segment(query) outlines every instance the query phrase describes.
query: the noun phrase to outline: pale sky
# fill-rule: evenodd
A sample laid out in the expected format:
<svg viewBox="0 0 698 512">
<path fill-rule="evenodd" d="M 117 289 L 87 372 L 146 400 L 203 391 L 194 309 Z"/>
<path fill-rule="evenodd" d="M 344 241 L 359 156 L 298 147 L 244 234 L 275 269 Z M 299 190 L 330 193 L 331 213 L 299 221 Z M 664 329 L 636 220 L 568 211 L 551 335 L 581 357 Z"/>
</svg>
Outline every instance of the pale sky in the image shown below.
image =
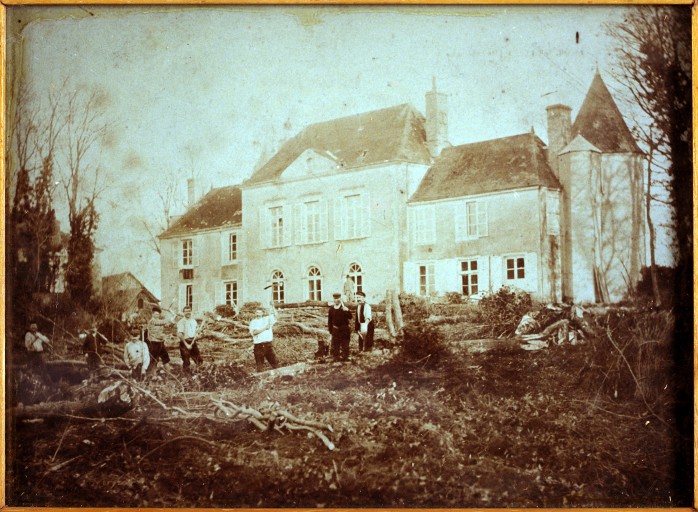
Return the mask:
<svg viewBox="0 0 698 512">
<path fill-rule="evenodd" d="M 69 78 L 74 85 L 104 93 L 104 119 L 110 123 L 109 141 L 99 151 L 109 187 L 100 203 L 101 221 L 97 240 L 104 274 L 130 271 L 158 296 L 160 291 L 159 259 L 151 247 L 141 221 L 162 216 L 153 192 L 168 171 L 178 173 L 183 203 L 186 183 L 193 161 L 200 195 L 211 187 L 235 184 L 248 177 L 263 154 L 269 156 L 287 139 L 311 123 L 406 103 L 424 112 L 424 96 L 435 78 L 438 90 L 448 95 L 449 140 L 453 145 L 534 131 L 547 142 L 545 106 L 556 103 L 568 104 L 576 115 L 597 67 L 615 97 L 621 93 L 610 75 L 612 43 L 604 34 L 603 23 L 621 20 L 625 7 L 341 7 L 101 8 L 90 6 L 89 10 L 9 6 L 9 25 L 24 17 L 34 19 L 22 32 L 24 71 L 40 99 Z M 670 261 L 667 247 L 659 261 Z"/>
</svg>

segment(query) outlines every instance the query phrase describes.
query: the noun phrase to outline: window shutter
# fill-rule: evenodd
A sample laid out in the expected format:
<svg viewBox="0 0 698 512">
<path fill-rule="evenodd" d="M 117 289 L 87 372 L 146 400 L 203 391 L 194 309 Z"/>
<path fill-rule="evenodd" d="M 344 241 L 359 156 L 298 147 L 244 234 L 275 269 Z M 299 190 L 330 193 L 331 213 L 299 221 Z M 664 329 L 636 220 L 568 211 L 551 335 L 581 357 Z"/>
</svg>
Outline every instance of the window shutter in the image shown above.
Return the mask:
<svg viewBox="0 0 698 512">
<path fill-rule="evenodd" d="M 301 203 L 293 206 L 295 225 L 295 244 L 302 244 L 306 243 L 307 239 L 307 224 L 304 218 L 304 213 L 305 206 Z"/>
<path fill-rule="evenodd" d="M 282 234 L 283 240 L 281 246 L 288 246 L 292 244 L 292 237 L 293 217 L 291 214 L 292 207 L 288 206 L 282 206 L 282 217 L 283 221 Z"/>
<path fill-rule="evenodd" d="M 172 251 L 172 267 L 176 269 L 180 268 L 181 264 L 181 257 L 179 249 L 181 245 L 181 240 L 174 240 L 171 247 Z"/>
<path fill-rule="evenodd" d="M 345 238 L 344 233 L 344 224 L 343 203 L 343 199 L 344 198 L 340 197 L 335 200 L 334 205 L 333 219 L 334 229 L 334 238 L 337 240 L 341 240 Z"/>
<path fill-rule="evenodd" d="M 465 237 L 463 233 L 464 226 L 468 225 L 464 222 L 467 211 L 466 202 L 459 202 L 452 205 L 454 215 L 453 215 L 455 227 L 455 239 L 458 241 L 462 241 Z"/>
<path fill-rule="evenodd" d="M 435 206 L 431 205 L 427 206 L 426 217 L 427 215 L 425 228 L 426 230 L 426 242 L 430 244 L 435 243 Z"/>
<path fill-rule="evenodd" d="M 268 248 L 270 245 L 270 239 L 271 231 L 270 220 L 268 214 L 268 209 L 262 206 L 259 211 L 259 224 L 260 244 L 262 248 Z"/>
<path fill-rule="evenodd" d="M 319 204 L 319 214 L 320 218 L 319 227 L 320 232 L 319 235 L 319 242 L 326 242 L 328 239 L 328 205 L 326 200 L 321 200 Z"/>
<path fill-rule="evenodd" d="M 367 237 L 371 236 L 371 205 L 369 192 L 361 195 L 361 236 Z"/>
<path fill-rule="evenodd" d="M 477 202 L 477 218 L 478 232 L 478 236 L 488 236 L 488 222 L 487 207 L 487 203 L 483 202 Z"/>
<path fill-rule="evenodd" d="M 192 266 L 198 266 L 198 244 L 199 240 L 198 240 L 194 238 L 191 239 L 192 259 Z"/>
</svg>

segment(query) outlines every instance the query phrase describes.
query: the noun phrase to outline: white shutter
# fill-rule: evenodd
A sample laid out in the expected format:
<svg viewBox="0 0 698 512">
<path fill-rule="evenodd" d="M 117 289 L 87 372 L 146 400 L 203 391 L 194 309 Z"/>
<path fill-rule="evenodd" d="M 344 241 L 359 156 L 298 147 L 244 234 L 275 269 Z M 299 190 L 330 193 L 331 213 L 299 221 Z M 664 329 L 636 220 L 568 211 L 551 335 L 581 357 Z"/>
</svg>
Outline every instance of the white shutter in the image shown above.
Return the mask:
<svg viewBox="0 0 698 512">
<path fill-rule="evenodd" d="M 485 202 L 477 202 L 477 221 L 478 229 L 477 227 L 478 236 L 485 237 L 483 236 L 488 236 L 488 226 L 487 203 Z"/>
<path fill-rule="evenodd" d="M 406 293 L 414 294 L 418 294 L 418 289 L 417 285 L 418 281 L 417 266 L 414 262 L 405 262 L 403 265 L 403 288 Z"/>
<path fill-rule="evenodd" d="M 483 257 L 477 258 L 478 291 L 480 295 L 484 293 L 488 293 L 490 289 L 489 268 L 489 257 Z"/>
<path fill-rule="evenodd" d="M 305 219 L 307 212 L 305 212 L 305 205 L 302 203 L 293 206 L 295 225 L 295 244 L 303 244 L 307 242 L 307 223 Z"/>
<path fill-rule="evenodd" d="M 457 202 L 452 205 L 453 210 L 453 214 L 455 229 L 455 241 L 463 241 L 466 237 L 464 234 L 464 227 L 467 234 L 467 223 L 465 222 L 465 218 L 467 211 L 466 202 Z"/>
<path fill-rule="evenodd" d="M 361 195 L 361 236 L 366 237 L 371 237 L 371 209 L 370 194 L 366 193 Z"/>
<path fill-rule="evenodd" d="M 179 269 L 181 265 L 180 246 L 182 242 L 179 240 L 173 240 L 171 248 L 172 250 L 172 268 Z"/>
<path fill-rule="evenodd" d="M 344 215 L 343 208 L 344 202 L 343 197 L 338 197 L 334 202 L 333 220 L 334 230 L 334 238 L 337 240 L 341 240 L 345 238 L 344 229 Z"/>
<path fill-rule="evenodd" d="M 326 242 L 328 239 L 328 205 L 326 200 L 321 200 L 318 207 L 320 216 L 319 229 L 320 230 L 319 237 L 319 242 Z"/>
<path fill-rule="evenodd" d="M 265 207 L 261 207 L 259 211 L 259 226 L 260 244 L 262 248 L 268 248 L 270 245 L 270 241 L 271 229 L 270 222 L 268 214 L 268 209 Z"/>
<path fill-rule="evenodd" d="M 537 257 L 536 253 L 527 253 L 524 255 L 525 261 L 525 281 L 524 290 L 534 293 L 538 293 L 538 278 Z"/>
<path fill-rule="evenodd" d="M 292 230 L 293 222 L 292 207 L 284 205 L 282 208 L 282 217 L 283 221 L 282 234 L 283 240 L 281 246 L 288 246 L 292 244 Z"/>
<path fill-rule="evenodd" d="M 192 267 L 198 266 L 198 255 L 199 249 L 198 247 L 199 243 L 203 243 L 203 239 L 192 238 L 191 240 L 192 256 Z"/>
</svg>

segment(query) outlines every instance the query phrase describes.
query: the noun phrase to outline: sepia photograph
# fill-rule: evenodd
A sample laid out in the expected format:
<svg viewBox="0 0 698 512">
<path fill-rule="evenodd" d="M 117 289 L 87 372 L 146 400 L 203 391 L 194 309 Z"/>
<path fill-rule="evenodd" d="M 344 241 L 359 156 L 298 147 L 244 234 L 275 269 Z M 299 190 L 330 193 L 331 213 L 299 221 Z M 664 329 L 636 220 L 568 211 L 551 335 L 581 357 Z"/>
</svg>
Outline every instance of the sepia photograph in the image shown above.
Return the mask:
<svg viewBox="0 0 698 512">
<path fill-rule="evenodd" d="M 9 507 L 282 508 L 692 507 L 694 502 L 694 389 L 692 12 L 690 5 L 538 6 L 487 5 L 319 6 L 13 6 L 5 6 L 5 433 L 4 504 Z"/>
</svg>

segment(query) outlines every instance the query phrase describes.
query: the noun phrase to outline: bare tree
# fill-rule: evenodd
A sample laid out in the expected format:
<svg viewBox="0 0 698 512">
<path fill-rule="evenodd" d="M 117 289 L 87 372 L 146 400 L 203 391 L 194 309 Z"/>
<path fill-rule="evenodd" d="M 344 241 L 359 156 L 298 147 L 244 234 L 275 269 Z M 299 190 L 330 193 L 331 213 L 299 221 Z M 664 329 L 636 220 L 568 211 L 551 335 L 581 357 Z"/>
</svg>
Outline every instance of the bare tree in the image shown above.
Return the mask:
<svg viewBox="0 0 698 512">
<path fill-rule="evenodd" d="M 49 104 L 57 108 L 65 124 L 60 144 L 61 156 L 57 164 L 68 208 L 68 217 L 70 229 L 70 236 L 68 244 L 68 259 L 66 267 L 66 284 L 70 296 L 87 302 L 92 296 L 92 272 L 94 256 L 94 237 L 99 218 L 96 202 L 104 189 L 99 162 L 98 142 L 108 126 L 102 119 L 101 107 L 102 99 L 98 92 L 86 93 L 76 88 L 71 92 L 65 83 L 62 89 L 49 95 Z"/>
<path fill-rule="evenodd" d="M 617 80 L 625 87 L 632 101 L 642 113 L 635 121 L 634 133 L 647 156 L 647 183 L 645 208 L 649 231 L 651 270 L 653 289 L 656 301 L 660 301 L 656 270 L 655 232 L 651 212 L 653 202 L 667 203 L 674 209 L 679 268 L 691 267 L 692 249 L 691 228 L 692 224 L 691 191 L 692 158 L 690 144 L 692 139 L 690 122 L 691 104 L 691 64 L 690 9 L 668 6 L 644 6 L 628 12 L 623 21 L 607 27 L 607 32 L 616 39 Z M 657 189 L 666 186 L 669 201 L 657 196 Z M 662 180 L 660 176 L 668 176 L 669 180 Z"/>
<path fill-rule="evenodd" d="M 161 254 L 160 242 L 158 236 L 163 232 L 170 227 L 172 221 L 173 213 L 183 207 L 183 202 L 181 198 L 179 182 L 180 182 L 179 173 L 172 171 L 164 173 L 164 179 L 160 181 L 159 188 L 156 190 L 158 213 L 152 220 L 147 220 L 143 219 L 142 223 L 149 236 L 150 247 L 159 254 Z"/>
</svg>

